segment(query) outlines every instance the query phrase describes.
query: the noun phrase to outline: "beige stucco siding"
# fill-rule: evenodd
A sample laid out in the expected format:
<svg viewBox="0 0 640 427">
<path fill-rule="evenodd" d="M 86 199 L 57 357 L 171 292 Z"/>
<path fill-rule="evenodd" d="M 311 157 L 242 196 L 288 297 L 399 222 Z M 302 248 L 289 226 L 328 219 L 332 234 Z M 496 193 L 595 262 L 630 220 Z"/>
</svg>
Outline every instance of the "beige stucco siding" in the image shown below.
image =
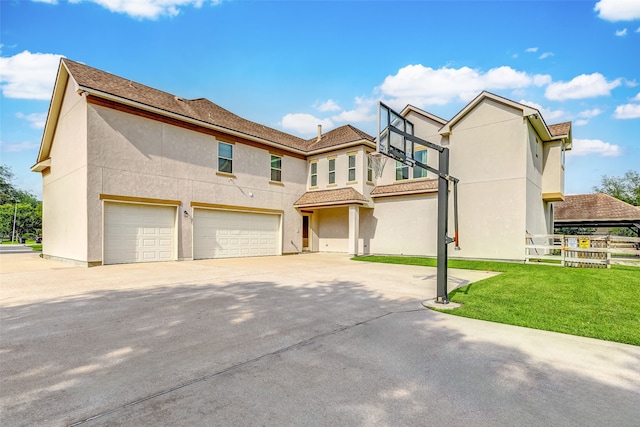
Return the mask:
<svg viewBox="0 0 640 427">
<path fill-rule="evenodd" d="M 456 251 L 453 256 L 471 258 L 522 259 L 526 225 L 527 197 L 527 153 L 530 149 L 527 124 L 519 111 L 492 100 L 485 100 L 454 125 L 450 137 L 450 173 L 459 179 L 459 203 L 461 251 Z"/>
<path fill-rule="evenodd" d="M 564 195 L 564 173 L 565 169 L 562 163 L 562 145 L 560 141 L 553 141 L 544 144 L 542 183 L 542 193 L 558 193 Z"/>
<path fill-rule="evenodd" d="M 308 158 L 307 173 L 305 180 L 308 190 L 329 190 L 339 188 L 351 187 L 363 195 L 368 195 L 373 187 L 371 183 L 367 183 L 367 157 L 366 153 L 373 150 L 367 149 L 363 146 L 359 146 L 346 149 L 333 151 L 328 154 L 315 155 Z M 348 157 L 352 154 L 356 155 L 356 177 L 355 181 L 348 181 Z M 317 182 L 317 186 L 311 188 L 310 171 L 310 163 L 317 163 L 318 173 Z M 329 184 L 329 159 L 335 159 L 335 184 Z"/>
<path fill-rule="evenodd" d="M 55 133 L 52 142 L 50 154 L 51 162 L 50 173 L 43 175 L 43 244 L 43 255 L 83 262 L 88 262 L 88 237 L 87 232 L 88 224 L 87 201 L 87 151 L 85 143 L 86 137 L 86 99 L 75 92 L 75 85 L 71 80 L 66 88 Z"/>
<path fill-rule="evenodd" d="M 342 207 L 319 209 L 314 212 L 314 216 L 317 222 L 317 231 L 318 251 L 323 252 L 340 252 L 344 253 L 348 252 L 348 237 L 349 233 L 348 214 L 348 207 Z"/>
<path fill-rule="evenodd" d="M 361 223 L 360 227 L 361 237 L 365 237 L 371 246 L 368 253 L 364 247 L 364 240 L 362 249 L 363 253 L 433 256 L 437 255 L 437 193 L 416 195 L 376 198 L 374 209 L 369 215 L 364 209 L 365 215 L 361 215 Z"/>
<path fill-rule="evenodd" d="M 237 142 L 233 146 L 233 176 L 217 174 L 217 158 L 218 142 L 215 137 L 169 124 L 129 114 L 100 106 L 90 105 L 88 109 L 89 145 L 89 160 L 92 172 L 91 187 L 89 191 L 89 216 L 96 221 L 90 225 L 92 237 L 90 252 L 96 259 L 101 259 L 102 225 L 102 205 L 99 200 L 101 194 L 181 201 L 180 213 L 184 210 L 192 213 L 191 203 L 221 204 L 240 208 L 277 210 L 283 212 L 283 224 L 282 249 L 284 253 L 297 252 L 302 242 L 300 230 L 301 216 L 293 207 L 293 203 L 305 192 L 306 160 L 284 155 L 282 169 L 283 185 L 270 184 L 270 152 L 266 149 L 254 147 Z M 192 259 L 192 225 L 189 218 L 178 215 L 177 259 Z"/>
</svg>

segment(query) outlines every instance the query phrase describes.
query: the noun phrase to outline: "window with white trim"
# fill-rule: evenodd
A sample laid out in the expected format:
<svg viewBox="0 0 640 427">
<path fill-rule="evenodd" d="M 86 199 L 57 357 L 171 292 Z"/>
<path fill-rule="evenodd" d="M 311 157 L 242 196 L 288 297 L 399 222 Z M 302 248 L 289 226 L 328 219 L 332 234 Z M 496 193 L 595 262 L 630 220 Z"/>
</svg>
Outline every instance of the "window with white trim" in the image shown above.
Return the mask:
<svg viewBox="0 0 640 427">
<path fill-rule="evenodd" d="M 356 181 L 356 154 L 349 154 L 348 157 L 348 175 L 347 180 L 348 182 L 352 182 Z"/>
<path fill-rule="evenodd" d="M 409 179 L 409 166 L 399 161 L 396 161 L 396 180 L 404 180 Z"/>
<path fill-rule="evenodd" d="M 413 165 L 413 178 L 427 178 L 427 169 Z M 426 165 L 427 163 L 427 150 L 415 151 L 414 156 L 415 160 L 422 163 Z"/>
<path fill-rule="evenodd" d="M 271 181 L 276 182 L 282 182 L 282 158 L 283 157 L 271 154 Z"/>
<path fill-rule="evenodd" d="M 233 162 L 233 145 L 228 143 L 218 141 L 218 171 L 231 174 L 233 170 L 232 164 Z"/>
<path fill-rule="evenodd" d="M 317 175 L 318 171 L 318 163 L 313 161 L 310 165 L 310 186 L 315 188 L 318 184 L 318 179 Z"/>
<path fill-rule="evenodd" d="M 336 180 L 335 168 L 336 164 L 336 158 L 332 158 L 328 160 L 329 169 L 328 180 L 329 185 L 330 184 L 335 184 Z"/>
<path fill-rule="evenodd" d="M 373 172 L 372 159 L 367 154 L 367 180 L 368 182 L 372 182 L 373 180 Z"/>
</svg>

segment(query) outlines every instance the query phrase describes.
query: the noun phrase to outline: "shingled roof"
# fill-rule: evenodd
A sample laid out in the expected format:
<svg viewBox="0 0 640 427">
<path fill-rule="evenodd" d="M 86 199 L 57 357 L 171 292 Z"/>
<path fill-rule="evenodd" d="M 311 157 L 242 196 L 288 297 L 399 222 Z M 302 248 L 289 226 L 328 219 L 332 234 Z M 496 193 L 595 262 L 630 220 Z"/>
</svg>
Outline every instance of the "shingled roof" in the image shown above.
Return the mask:
<svg viewBox="0 0 640 427">
<path fill-rule="evenodd" d="M 429 180 L 422 180 L 403 182 L 394 184 L 378 186 L 373 189 L 371 193 L 371 198 L 379 197 L 392 196 L 416 194 L 431 192 L 437 192 L 438 186 L 438 179 L 431 179 Z"/>
<path fill-rule="evenodd" d="M 356 203 L 359 204 L 364 204 L 369 202 L 361 193 L 350 187 L 345 188 L 326 190 L 312 191 L 304 193 L 294 204 L 295 207 L 308 207 L 321 206 L 340 205 Z"/>
<path fill-rule="evenodd" d="M 571 122 L 562 122 L 564 123 L 553 124 L 548 126 L 551 135 L 555 137 L 557 136 L 568 135 L 571 129 Z"/>
<path fill-rule="evenodd" d="M 346 143 L 364 140 L 374 142 L 374 138 L 366 133 L 350 125 L 344 125 L 323 134 L 320 139 L 316 138 L 307 140 L 307 149 L 311 151 L 334 146 L 341 145 Z"/>
<path fill-rule="evenodd" d="M 372 137 L 349 124 L 325 133 L 318 142 L 317 138 L 306 140 L 243 118 L 223 108 L 204 98 L 190 100 L 165 92 L 147 86 L 68 59 L 63 57 L 62 61 L 75 81 L 83 88 L 111 95 L 184 117 L 220 127 L 265 140 L 287 147 L 304 151 L 311 151 L 363 140 L 374 141 Z"/>
<path fill-rule="evenodd" d="M 600 193 L 596 194 L 570 195 L 565 196 L 564 202 L 554 202 L 554 218 L 555 222 L 568 221 L 623 220 L 633 220 L 640 221 L 640 207 L 636 207 L 606 194 Z"/>
</svg>

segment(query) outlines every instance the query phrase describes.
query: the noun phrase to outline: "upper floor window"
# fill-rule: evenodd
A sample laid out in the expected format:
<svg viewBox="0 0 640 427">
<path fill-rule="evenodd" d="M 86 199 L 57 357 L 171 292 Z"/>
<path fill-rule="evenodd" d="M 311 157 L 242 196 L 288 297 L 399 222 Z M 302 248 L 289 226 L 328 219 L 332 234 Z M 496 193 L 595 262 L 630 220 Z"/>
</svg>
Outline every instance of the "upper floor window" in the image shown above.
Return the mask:
<svg viewBox="0 0 640 427">
<path fill-rule="evenodd" d="M 373 170 L 372 159 L 367 154 L 367 180 L 368 182 L 372 182 L 373 180 Z"/>
<path fill-rule="evenodd" d="M 318 163 L 313 161 L 310 165 L 310 186 L 315 188 L 318 184 L 318 175 L 317 177 L 318 169 Z"/>
<path fill-rule="evenodd" d="M 280 156 L 275 155 L 271 155 L 271 181 L 277 182 L 281 182 L 282 178 L 281 176 L 282 170 L 282 157 Z"/>
<path fill-rule="evenodd" d="M 413 170 L 413 178 L 427 178 L 427 169 L 414 165 Z M 416 151 L 414 155 L 415 160 L 422 163 L 426 165 L 427 163 L 427 149 L 424 150 Z"/>
<path fill-rule="evenodd" d="M 405 180 L 409 178 L 409 169 L 408 165 L 401 163 L 403 162 L 396 161 L 396 180 Z"/>
<path fill-rule="evenodd" d="M 330 184 L 335 184 L 336 180 L 335 168 L 336 164 L 336 158 L 332 158 L 328 160 L 329 169 L 328 182 Z"/>
<path fill-rule="evenodd" d="M 233 145 L 228 143 L 218 142 L 218 171 L 226 173 L 232 173 L 233 169 L 232 165 L 233 161 Z"/>
<path fill-rule="evenodd" d="M 356 181 L 356 154 L 349 154 L 348 157 L 348 177 L 347 181 L 352 182 Z"/>
</svg>

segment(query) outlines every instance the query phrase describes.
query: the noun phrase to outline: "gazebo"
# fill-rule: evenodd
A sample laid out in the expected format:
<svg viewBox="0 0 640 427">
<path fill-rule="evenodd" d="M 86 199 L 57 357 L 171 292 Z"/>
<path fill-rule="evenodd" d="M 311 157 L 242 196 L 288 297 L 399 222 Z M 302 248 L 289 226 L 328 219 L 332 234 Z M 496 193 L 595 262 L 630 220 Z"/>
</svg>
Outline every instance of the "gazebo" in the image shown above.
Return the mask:
<svg viewBox="0 0 640 427">
<path fill-rule="evenodd" d="M 569 227 L 590 227 L 601 228 L 626 227 L 632 230 L 636 235 L 640 236 L 640 208 L 629 204 L 606 194 L 598 193 L 599 194 L 566 195 L 564 202 L 554 202 L 554 228 Z"/>
</svg>

